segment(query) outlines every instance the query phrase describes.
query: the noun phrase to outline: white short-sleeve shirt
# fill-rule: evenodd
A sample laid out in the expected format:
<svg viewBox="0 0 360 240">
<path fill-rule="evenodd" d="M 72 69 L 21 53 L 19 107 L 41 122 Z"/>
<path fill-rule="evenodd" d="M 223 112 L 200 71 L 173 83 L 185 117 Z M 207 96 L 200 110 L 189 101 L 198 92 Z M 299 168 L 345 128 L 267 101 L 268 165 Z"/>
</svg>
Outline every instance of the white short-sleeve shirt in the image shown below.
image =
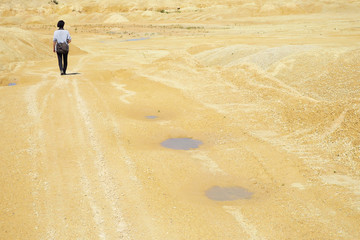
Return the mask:
<svg viewBox="0 0 360 240">
<path fill-rule="evenodd" d="M 57 30 L 54 32 L 54 36 L 53 40 L 54 42 L 63 43 L 63 42 L 68 43 L 68 40 L 71 40 L 71 37 L 68 31 L 69 30 Z"/>
</svg>

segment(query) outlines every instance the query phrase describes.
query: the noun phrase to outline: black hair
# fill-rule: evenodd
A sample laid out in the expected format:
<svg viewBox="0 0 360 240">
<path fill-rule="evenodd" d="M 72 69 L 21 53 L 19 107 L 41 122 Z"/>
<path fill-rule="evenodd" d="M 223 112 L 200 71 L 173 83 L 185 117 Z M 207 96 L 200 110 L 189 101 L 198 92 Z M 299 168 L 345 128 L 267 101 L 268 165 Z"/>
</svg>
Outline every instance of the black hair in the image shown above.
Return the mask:
<svg viewBox="0 0 360 240">
<path fill-rule="evenodd" d="M 64 27 L 65 23 L 63 20 L 61 20 L 57 23 L 57 27 L 61 28 L 60 29 Z"/>
</svg>

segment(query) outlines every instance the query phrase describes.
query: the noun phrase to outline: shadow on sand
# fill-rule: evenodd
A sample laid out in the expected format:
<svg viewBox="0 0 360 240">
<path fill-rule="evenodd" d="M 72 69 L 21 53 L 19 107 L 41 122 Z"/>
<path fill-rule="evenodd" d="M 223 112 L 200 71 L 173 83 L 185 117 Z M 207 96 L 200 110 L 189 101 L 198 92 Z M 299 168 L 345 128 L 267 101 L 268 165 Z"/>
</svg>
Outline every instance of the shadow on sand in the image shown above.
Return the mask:
<svg viewBox="0 0 360 240">
<path fill-rule="evenodd" d="M 78 75 L 82 73 L 76 73 L 78 72 L 74 73 L 66 73 L 66 75 Z"/>
</svg>

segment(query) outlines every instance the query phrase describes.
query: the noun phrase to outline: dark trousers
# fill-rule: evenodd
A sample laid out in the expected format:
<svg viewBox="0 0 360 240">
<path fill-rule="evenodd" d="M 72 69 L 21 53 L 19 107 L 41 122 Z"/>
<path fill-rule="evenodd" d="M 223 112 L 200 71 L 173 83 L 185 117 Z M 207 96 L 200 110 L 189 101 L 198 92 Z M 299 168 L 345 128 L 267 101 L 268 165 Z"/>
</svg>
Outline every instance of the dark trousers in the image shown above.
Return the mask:
<svg viewBox="0 0 360 240">
<path fill-rule="evenodd" d="M 62 53 L 57 53 L 58 59 L 59 68 L 61 72 L 65 74 L 66 72 L 67 67 L 68 53 L 60 54 Z"/>
</svg>

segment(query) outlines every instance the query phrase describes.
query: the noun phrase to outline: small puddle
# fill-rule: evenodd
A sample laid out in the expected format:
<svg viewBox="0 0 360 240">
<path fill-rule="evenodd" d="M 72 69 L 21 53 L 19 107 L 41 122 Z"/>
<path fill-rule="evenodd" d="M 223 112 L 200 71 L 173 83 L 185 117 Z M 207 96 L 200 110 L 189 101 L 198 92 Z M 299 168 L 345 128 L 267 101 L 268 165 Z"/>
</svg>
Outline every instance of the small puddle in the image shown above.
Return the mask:
<svg viewBox="0 0 360 240">
<path fill-rule="evenodd" d="M 147 119 L 155 119 L 159 117 L 156 116 L 146 116 Z"/>
<path fill-rule="evenodd" d="M 134 41 L 141 41 L 150 39 L 150 37 L 140 37 L 142 38 L 129 39 L 123 40 L 123 42 Z"/>
<path fill-rule="evenodd" d="M 9 83 L 8 86 L 15 86 L 17 84 L 15 83 Z"/>
<path fill-rule="evenodd" d="M 171 138 L 162 142 L 161 145 L 164 147 L 177 150 L 189 150 L 194 148 L 198 148 L 202 143 L 201 141 L 192 139 L 190 138 Z"/>
<path fill-rule="evenodd" d="M 252 197 L 253 193 L 249 192 L 247 189 L 239 187 L 224 187 L 214 186 L 206 191 L 206 196 L 210 199 L 216 201 L 232 201 L 242 199 L 249 199 Z"/>
</svg>

